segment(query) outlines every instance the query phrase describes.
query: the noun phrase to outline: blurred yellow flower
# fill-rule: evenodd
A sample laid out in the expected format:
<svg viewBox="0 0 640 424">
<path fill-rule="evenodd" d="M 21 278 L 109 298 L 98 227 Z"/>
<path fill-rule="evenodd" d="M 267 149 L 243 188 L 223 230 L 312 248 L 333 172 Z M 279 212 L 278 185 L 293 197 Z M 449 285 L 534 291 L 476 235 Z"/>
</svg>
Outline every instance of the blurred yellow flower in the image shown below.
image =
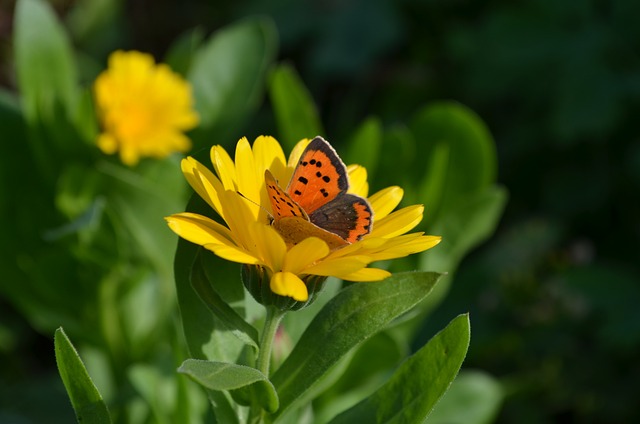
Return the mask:
<svg viewBox="0 0 640 424">
<path fill-rule="evenodd" d="M 106 154 L 119 153 L 122 162 L 131 166 L 136 164 L 141 157 L 150 157 L 163 158 L 174 152 L 186 152 L 191 148 L 191 141 L 182 133 L 195 127 L 198 123 L 198 116 L 193 107 L 193 101 L 190 84 L 164 64 L 156 65 L 151 55 L 133 51 L 128 52 L 116 51 L 110 55 L 107 69 L 97 77 L 94 87 L 95 98 L 98 114 L 103 130 L 97 141 L 99 148 Z"/>
<path fill-rule="evenodd" d="M 269 170 L 278 181 L 288 182 L 309 140 L 302 140 L 293 150 L 287 161 L 279 143 L 272 137 L 261 136 L 256 139 L 252 148 L 246 138 L 242 138 L 236 146 L 235 163 L 221 145 L 211 148 L 211 160 L 216 174 L 191 157 L 182 160 L 182 170 L 190 185 L 215 211 L 226 225 L 221 224 L 205 216 L 188 212 L 175 214 L 166 218 L 171 229 L 180 236 L 211 251 L 221 258 L 258 268 L 258 274 L 263 275 L 274 293 L 304 302 L 309 299 L 309 287 L 304 283 L 317 284 L 316 276 L 332 276 L 351 281 L 378 281 L 390 275 L 386 270 L 366 267 L 372 262 L 402 257 L 429 249 L 440 242 L 441 237 L 425 235 L 421 232 L 406 234 L 422 220 L 423 205 L 414 205 L 392 212 L 404 196 L 401 187 L 389 187 L 369 196 L 366 170 L 357 164 L 347 167 L 350 193 L 367 198 L 373 213 L 374 221 L 370 232 L 357 241 L 332 248 L 322 238 L 308 237 L 295 244 L 288 243 L 273 225 L 273 217 L 267 212 L 272 210 L 265 183 L 265 170 Z"/>
</svg>

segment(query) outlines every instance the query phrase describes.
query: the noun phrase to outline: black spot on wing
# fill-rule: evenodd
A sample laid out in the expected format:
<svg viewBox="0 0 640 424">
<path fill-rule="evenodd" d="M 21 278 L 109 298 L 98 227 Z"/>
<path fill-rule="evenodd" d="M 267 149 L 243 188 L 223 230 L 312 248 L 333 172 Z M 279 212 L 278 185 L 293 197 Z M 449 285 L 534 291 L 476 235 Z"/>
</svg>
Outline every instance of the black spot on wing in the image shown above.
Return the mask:
<svg viewBox="0 0 640 424">
<path fill-rule="evenodd" d="M 309 144 L 301 156 L 305 157 L 306 152 L 310 150 L 322 152 L 329 160 L 331 165 L 328 169 L 335 168 L 337 175 L 337 182 L 339 190 L 344 191 L 348 190 L 348 180 L 346 166 L 340 158 L 335 150 L 329 143 L 320 136 L 316 136 Z M 326 174 L 327 164 L 315 159 L 310 159 L 308 164 L 325 169 Z"/>
</svg>

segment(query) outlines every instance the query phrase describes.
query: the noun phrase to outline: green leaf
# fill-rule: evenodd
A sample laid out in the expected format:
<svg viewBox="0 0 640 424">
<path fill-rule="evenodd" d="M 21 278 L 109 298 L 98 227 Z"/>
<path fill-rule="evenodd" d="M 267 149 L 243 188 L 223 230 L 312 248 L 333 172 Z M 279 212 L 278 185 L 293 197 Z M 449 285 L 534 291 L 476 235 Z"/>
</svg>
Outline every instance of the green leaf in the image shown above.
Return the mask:
<svg viewBox="0 0 640 424">
<path fill-rule="evenodd" d="M 171 424 L 171 415 L 174 411 L 176 406 L 177 391 L 176 382 L 171 375 L 163 375 L 157 364 L 153 366 L 145 364 L 135 364 L 128 369 L 128 376 L 132 385 L 148 404 L 153 414 L 155 421 L 159 424 Z"/>
<path fill-rule="evenodd" d="M 383 140 L 381 146 L 380 157 L 385 159 L 378 162 L 377 171 L 375 177 L 375 182 L 378 187 L 386 187 L 394 185 L 399 185 L 402 187 L 413 187 L 424 172 L 424 167 L 420 165 L 419 169 L 420 175 L 416 175 L 416 167 L 411 165 L 415 160 L 416 156 L 417 144 L 411 132 L 404 125 L 396 124 L 391 127 L 383 133 Z M 416 199 L 416 195 L 415 190 L 406 190 L 405 195 L 403 199 L 406 204 L 423 203 L 422 199 Z M 398 172 L 398 164 L 402 164 L 402 168 L 403 172 Z M 393 160 L 386 160 L 386 158 L 393 158 Z"/>
<path fill-rule="evenodd" d="M 364 121 L 356 131 L 349 139 L 347 154 L 343 158 L 347 164 L 358 164 L 366 168 L 370 176 L 375 175 L 379 159 L 383 136 L 382 125 L 379 119 L 375 117 L 371 117 Z"/>
<path fill-rule="evenodd" d="M 181 366 L 178 371 L 189 376 L 195 381 L 207 388 L 214 391 L 235 390 L 240 389 L 255 384 L 259 385 L 261 390 L 256 390 L 261 404 L 268 412 L 275 412 L 278 408 L 278 396 L 275 389 L 272 384 L 264 374 L 257 369 L 242 365 L 212 361 L 188 359 Z"/>
<path fill-rule="evenodd" d="M 493 422 L 498 412 L 504 396 L 501 385 L 492 377 L 484 372 L 476 371 L 462 371 L 453 383 L 451 387 L 437 404 L 427 419 L 427 424 L 487 424 Z"/>
<path fill-rule="evenodd" d="M 186 76 L 190 69 L 198 48 L 202 43 L 204 39 L 204 32 L 202 28 L 198 27 L 186 32 L 173 42 L 168 51 L 165 57 L 165 62 L 170 66 L 172 70 Z"/>
<path fill-rule="evenodd" d="M 106 405 L 97 389 L 89 376 L 85 367 L 76 350 L 64 332 L 62 328 L 58 328 L 55 333 L 54 340 L 57 366 L 62 379 L 76 414 L 77 422 L 96 423 L 111 423 L 110 416 Z"/>
<path fill-rule="evenodd" d="M 211 311 L 229 331 L 244 343 L 258 351 L 259 338 L 258 331 L 241 317 L 234 309 L 229 306 L 213 288 L 208 279 L 199 261 L 197 261 L 192 270 L 191 281 L 193 288 L 205 304 Z"/>
<path fill-rule="evenodd" d="M 422 348 L 401 365 L 388 382 L 369 397 L 330 421 L 334 424 L 360 422 L 393 423 L 419 423 L 425 420 L 437 402 L 445 393 L 458 373 L 466 354 L 470 339 L 470 327 L 468 315 L 465 314 L 457 317 L 443 330 L 435 336 Z"/>
<path fill-rule="evenodd" d="M 442 155 L 447 152 L 446 163 L 437 163 L 440 175 L 434 175 L 435 169 L 428 169 L 422 184 L 421 192 L 427 194 L 443 194 L 439 197 L 420 199 L 430 207 L 432 220 L 438 214 L 444 214 L 456 207 L 458 202 L 488 187 L 496 179 L 497 161 L 494 142 L 486 126 L 474 112 L 459 104 L 452 102 L 438 102 L 421 109 L 412 120 L 410 126 L 419 148 L 416 156 L 422 160 L 441 160 Z M 421 163 L 420 168 L 425 166 Z"/>
<path fill-rule="evenodd" d="M 295 71 L 291 66 L 284 64 L 278 66 L 273 72 L 270 79 L 269 92 L 278 127 L 279 139 L 285 151 L 290 151 L 298 141 L 304 138 L 310 138 L 324 134 L 318 113 L 311 95 Z"/>
<path fill-rule="evenodd" d="M 193 132 L 194 141 L 199 145 L 210 144 L 212 139 L 224 139 L 232 135 L 250 114 L 254 110 L 259 106 L 263 90 L 265 77 L 268 67 L 275 57 L 277 45 L 277 35 L 275 27 L 271 20 L 264 18 L 250 18 L 223 29 L 214 34 L 195 54 L 187 78 L 192 83 L 196 109 L 200 116 L 200 127 Z"/>
<path fill-rule="evenodd" d="M 491 236 L 499 222 L 509 195 L 503 187 L 490 187 L 485 190 L 470 197 L 457 208 L 433 224 L 430 229 L 430 233 L 447 235 L 437 247 L 419 255 L 419 268 L 449 272 L 438 285 L 430 297 L 421 305 L 423 313 L 427 313 L 441 301 L 447 293 L 453 274 L 459 263 L 470 250 Z M 419 324 L 418 319 L 415 324 Z"/>
<path fill-rule="evenodd" d="M 76 125 L 76 129 L 86 144 L 93 146 L 98 135 L 99 131 L 99 125 L 96 112 L 92 88 L 90 87 L 84 89 L 79 92 Z"/>
<path fill-rule="evenodd" d="M 118 45 L 118 40 L 126 39 L 127 35 L 117 34 L 124 29 L 127 24 L 122 17 L 124 5 L 119 2 L 111 0 L 80 0 L 70 5 L 69 9 L 65 9 L 65 23 L 71 34 L 75 45 L 80 46 L 79 50 L 93 54 L 106 55 L 112 49 L 114 45 Z"/>
<path fill-rule="evenodd" d="M 410 309 L 429 294 L 441 275 L 436 273 L 398 273 L 380 282 L 363 284 L 354 284 L 344 289 L 325 306 L 310 324 L 289 356 L 272 377 L 272 381 L 280 397 L 281 407 L 277 414 L 282 413 L 311 388 L 315 382 L 334 366 L 337 362 L 353 348 L 389 324 L 392 320 Z"/>
<path fill-rule="evenodd" d="M 418 189 L 418 194 L 420 201 L 425 203 L 429 209 L 429 214 L 432 219 L 436 219 L 435 213 L 432 217 L 431 208 L 435 209 L 442 204 L 445 193 L 447 172 L 449 171 L 450 149 L 450 145 L 446 143 L 438 143 L 431 151 L 430 156 L 425 160 L 427 161 L 426 170 L 419 188 Z"/>
<path fill-rule="evenodd" d="M 390 371 L 398 366 L 407 354 L 408 346 L 390 331 L 382 331 L 361 344 L 356 350 L 348 365 L 338 380 L 334 383 L 318 397 L 313 400 L 314 419 L 318 422 L 327 422 L 334 416 L 352 406 L 370 394 L 383 384 L 388 379 Z"/>
<path fill-rule="evenodd" d="M 214 412 L 214 417 L 213 424 L 240 424 L 239 415 L 238 411 L 234 407 L 233 400 L 229 394 L 230 393 L 211 390 L 207 391 L 209 400 Z"/>
<path fill-rule="evenodd" d="M 145 266 L 138 269 L 137 284 L 129 289 L 123 299 L 121 294 L 113 293 L 113 305 L 116 309 L 110 313 L 120 321 L 121 327 L 113 333 L 136 341 L 135 348 L 143 351 L 153 345 L 161 334 L 162 325 L 174 312 L 174 275 L 171 265 L 175 235 L 167 226 L 163 217 L 182 209 L 187 195 L 187 186 L 179 170 L 179 163 L 170 158 L 165 160 L 143 161 L 134 170 L 106 161 L 100 161 L 96 167 L 101 174 L 102 185 L 107 189 L 104 215 L 108 217 L 118 243 L 118 257 L 141 261 Z M 104 325 L 113 326 L 113 319 L 107 319 Z"/>
<path fill-rule="evenodd" d="M 236 285 L 242 288 L 242 284 L 240 280 L 240 270 L 238 264 L 223 260 L 207 251 L 201 253 L 202 248 L 183 239 L 179 239 L 175 257 L 174 268 L 176 289 L 184 333 L 191 356 L 198 359 L 207 359 L 234 363 L 245 345 L 215 316 L 211 312 L 194 290 L 191 284 L 191 277 L 196 258 L 200 255 L 207 255 L 206 261 L 211 262 L 211 268 L 216 270 L 215 281 L 208 277 L 216 287 L 216 291 L 228 302 L 224 294 L 233 290 L 225 287 Z M 207 216 L 212 214 L 212 208 L 197 195 L 193 194 L 185 210 Z"/>
<path fill-rule="evenodd" d="M 29 121 L 40 115 L 44 118 L 54 119 L 54 109 L 59 101 L 70 117 L 75 111 L 78 94 L 76 71 L 70 41 L 49 3 L 41 0 L 19 0 L 16 5 L 14 46 L 16 58 L 16 69 L 25 115 Z"/>
</svg>

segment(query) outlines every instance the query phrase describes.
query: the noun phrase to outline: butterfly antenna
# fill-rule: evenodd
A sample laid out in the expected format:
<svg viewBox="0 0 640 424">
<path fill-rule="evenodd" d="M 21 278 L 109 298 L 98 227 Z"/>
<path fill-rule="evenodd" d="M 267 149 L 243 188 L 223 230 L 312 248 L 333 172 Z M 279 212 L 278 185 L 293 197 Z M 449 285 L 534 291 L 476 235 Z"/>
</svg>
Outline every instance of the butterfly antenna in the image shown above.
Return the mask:
<svg viewBox="0 0 640 424">
<path fill-rule="evenodd" d="M 236 193 L 248 201 L 254 204 L 264 211 L 267 215 L 269 219 L 269 224 L 271 224 L 274 220 L 274 218 L 271 212 L 264 208 L 263 206 L 249 198 L 243 194 L 239 191 L 236 190 Z"/>
</svg>

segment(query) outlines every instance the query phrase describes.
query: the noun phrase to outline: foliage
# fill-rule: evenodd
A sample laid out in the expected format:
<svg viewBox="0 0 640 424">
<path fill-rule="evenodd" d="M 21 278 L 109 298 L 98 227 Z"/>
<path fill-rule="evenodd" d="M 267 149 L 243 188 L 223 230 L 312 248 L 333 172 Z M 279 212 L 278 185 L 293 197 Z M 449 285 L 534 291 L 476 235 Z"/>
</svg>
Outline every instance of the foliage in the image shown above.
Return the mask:
<svg viewBox="0 0 640 424">
<path fill-rule="evenodd" d="M 12 49 L 0 49 L 0 127 L 6 153 L 0 156 L 0 216 L 6 224 L 0 243 L 0 310 L 0 421 L 71 421 L 84 403 L 69 386 L 69 372 L 92 400 L 95 386 L 115 422 L 238 422 L 237 414 L 253 397 L 269 411 L 284 407 L 273 415 L 278 422 L 328 422 L 365 416 L 375 409 L 396 407 L 388 394 L 414 370 L 438 360 L 429 350 L 447 340 L 464 340 L 466 317 L 451 318 L 470 310 L 474 330 L 465 366 L 429 416 L 428 422 L 637 422 L 634 394 L 638 317 L 632 300 L 638 297 L 637 224 L 640 151 L 633 119 L 639 107 L 637 4 L 631 1 L 561 3 L 527 0 L 515 7 L 505 2 L 358 1 L 332 5 L 290 1 L 216 4 L 196 0 L 178 11 L 162 2 L 148 11 L 111 0 L 58 2 L 19 0 L 13 10 Z M 351 286 L 330 280 L 315 304 L 283 319 L 284 336 L 274 351 L 274 374 L 258 375 L 253 369 L 264 312 L 243 292 L 239 268 L 206 255 L 182 240 L 172 268 L 175 240 L 161 218 L 184 208 L 189 198 L 176 158 L 143 161 L 132 169 L 100 154 L 94 145 L 98 129 L 90 86 L 112 50 L 131 46 L 150 52 L 192 82 L 202 125 L 188 134 L 194 143 L 193 156 L 206 162 L 211 144 L 232 144 L 241 135 L 274 134 L 289 147 L 301 137 L 320 133 L 333 142 L 345 161 L 366 166 L 372 190 L 395 184 L 404 187 L 406 203 L 425 203 L 424 231 L 444 236 L 442 244 L 424 254 L 385 264 L 399 279 L 408 278 L 404 271 L 417 269 L 421 285 L 446 272 L 418 304 L 346 344 L 328 366 L 307 370 L 298 353 L 311 337 L 304 332 L 354 290 L 391 290 L 387 283 Z M 436 399 L 449 387 L 443 383 L 433 393 L 419 388 L 410 393 Z M 226 379 L 206 377 L 230 372 L 235 385 L 220 386 Z M 304 367 L 291 384 L 283 372 Z M 198 199 L 192 197 L 186 210 L 204 210 Z M 324 374 L 318 381 L 305 381 L 306 372 Z M 498 227 L 498 237 L 486 242 Z"/>
<path fill-rule="evenodd" d="M 78 421 L 131 422 L 197 422 L 204 419 L 203 398 L 175 369 L 206 388 L 215 419 L 224 422 L 244 421 L 248 404 L 249 419 L 288 422 L 308 412 L 304 404 L 323 394 L 343 372 L 353 372 L 349 359 L 355 350 L 426 299 L 440 276 L 434 273 L 398 273 L 381 283 L 346 286 L 313 315 L 300 312 L 297 329 L 307 327 L 303 333 L 290 335 L 295 345 L 273 374 L 253 367 L 255 355 L 270 347 L 254 327 L 257 314 L 239 283 L 237 266 L 225 264 L 182 240 L 176 253 L 174 293 L 170 256 L 172 243 L 160 218 L 186 201 L 186 191 L 174 159 L 147 160 L 128 168 L 100 155 L 94 144 L 98 125 L 92 112 L 90 89 L 81 83 L 71 40 L 49 6 L 39 0 L 19 0 L 15 16 L 15 46 L 20 106 L 11 92 L 3 94 L 3 114 L 12 118 L 6 129 L 28 143 L 14 153 L 22 160 L 7 162 L 21 188 L 4 183 L 6 197 L 16 208 L 4 217 L 37 225 L 30 235 L 20 234 L 18 224 L 3 244 L 5 268 L 10 280 L 25 282 L 1 286 L 4 297 L 35 328 L 50 335 L 54 327 L 64 325 L 71 337 L 59 328 L 54 339 L 57 365 Z M 197 151 L 212 139 L 224 139 L 234 133 L 258 106 L 264 85 L 267 81 L 277 123 L 288 143 L 320 131 L 320 118 L 308 92 L 293 68 L 278 64 L 266 78 L 276 47 L 275 29 L 267 18 L 241 20 L 205 39 L 191 35 L 176 42 L 169 57 L 191 82 L 202 124 L 192 134 Z M 459 318 L 396 370 L 388 383 L 355 407 L 326 400 L 318 415 L 328 419 L 344 410 L 343 416 L 395 416 L 404 405 L 396 387 L 406 385 L 418 408 L 403 411 L 409 421 L 424 420 L 459 371 L 469 343 L 469 319 Z M 384 132 L 370 120 L 360 129 L 354 148 L 382 149 Z M 399 337 L 397 346 L 406 351 L 420 313 L 393 325 Z M 474 130 L 482 125 L 467 111 L 452 105 L 433 105 L 431 110 L 447 113 L 450 108 Z M 26 187 L 39 188 L 41 207 L 33 208 Z M 453 157 L 479 142 L 490 143 L 471 134 Z M 176 293 L 186 345 L 174 318 Z M 459 205 L 426 198 L 444 210 L 455 210 Z M 365 145 L 367 134 L 373 130 L 378 136 L 376 145 Z M 381 154 L 374 151 L 368 159 L 372 172 Z M 467 193 L 470 188 L 464 185 L 440 193 Z M 447 146 L 464 138 L 455 134 L 442 140 Z M 492 184 L 491 177 L 471 189 L 481 191 Z M 452 179 L 445 174 L 433 177 L 441 184 Z M 397 368 L 397 357 L 384 368 Z M 489 149 L 489 169 L 496 167 Z M 80 355 L 69 339 L 79 341 Z M 10 412 L 29 417 L 29 411 Z M 428 131 L 432 123 L 418 125 Z M 450 131 L 461 122 L 450 122 Z M 192 201 L 190 208 L 202 208 Z M 38 31 L 30 24 L 38 21 Z"/>
</svg>

